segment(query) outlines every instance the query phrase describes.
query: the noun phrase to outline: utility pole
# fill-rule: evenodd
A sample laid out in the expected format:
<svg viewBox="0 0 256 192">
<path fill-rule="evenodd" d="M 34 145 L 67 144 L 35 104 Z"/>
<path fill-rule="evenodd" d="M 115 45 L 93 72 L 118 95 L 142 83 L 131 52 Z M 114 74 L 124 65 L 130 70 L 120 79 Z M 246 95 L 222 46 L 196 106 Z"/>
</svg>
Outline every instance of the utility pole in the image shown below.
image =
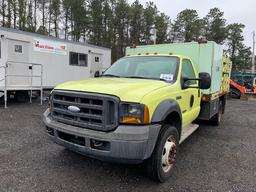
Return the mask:
<svg viewBox="0 0 256 192">
<path fill-rule="evenodd" d="M 157 36 L 157 32 L 156 28 L 154 28 L 154 32 L 153 37 L 154 35 L 153 39 L 154 37 L 154 46 L 156 44 Z"/>
<path fill-rule="evenodd" d="M 253 44 L 252 57 L 252 73 L 255 73 L 255 42 L 256 44 L 255 39 L 255 31 L 253 31 Z"/>
</svg>

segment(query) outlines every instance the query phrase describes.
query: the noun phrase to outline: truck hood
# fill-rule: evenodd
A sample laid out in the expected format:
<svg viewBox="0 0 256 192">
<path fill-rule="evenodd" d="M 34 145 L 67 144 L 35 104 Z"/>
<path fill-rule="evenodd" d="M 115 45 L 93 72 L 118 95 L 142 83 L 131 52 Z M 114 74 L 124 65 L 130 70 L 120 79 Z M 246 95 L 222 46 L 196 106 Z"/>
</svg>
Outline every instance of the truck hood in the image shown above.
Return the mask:
<svg viewBox="0 0 256 192">
<path fill-rule="evenodd" d="M 68 82 L 58 85 L 55 89 L 57 90 L 61 90 L 89 92 L 99 93 L 118 96 L 121 100 L 121 101 L 125 101 L 140 102 L 145 95 L 155 90 L 163 87 L 168 85 L 166 82 L 158 80 L 139 79 L 125 78 L 107 78 L 101 77 L 103 78 L 93 78 L 85 80 L 74 81 Z"/>
</svg>

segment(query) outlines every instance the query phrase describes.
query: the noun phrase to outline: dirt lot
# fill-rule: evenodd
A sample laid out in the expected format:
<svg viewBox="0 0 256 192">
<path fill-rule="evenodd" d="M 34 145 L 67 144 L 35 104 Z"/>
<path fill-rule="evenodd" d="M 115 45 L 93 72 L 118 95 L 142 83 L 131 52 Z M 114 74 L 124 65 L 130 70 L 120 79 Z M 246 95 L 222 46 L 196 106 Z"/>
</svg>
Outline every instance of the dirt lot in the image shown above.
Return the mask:
<svg viewBox="0 0 256 192">
<path fill-rule="evenodd" d="M 0 191 L 104 191 L 142 191 L 146 192 L 153 191 L 241 191 L 256 191 L 256 101 L 248 101 L 230 100 L 227 109 L 222 125 L 218 127 L 213 127 L 209 125 L 201 125 L 199 129 L 181 145 L 180 150 L 179 158 L 172 177 L 169 181 L 163 184 L 159 184 L 152 181 L 146 175 L 142 166 L 120 165 L 107 163 L 91 159 L 69 151 L 51 142 L 47 137 L 44 126 L 41 120 L 43 112 L 47 106 L 42 107 L 37 103 L 31 104 L 25 103 L 21 104 L 13 103 L 5 111 L 1 105 L 0 112 Z"/>
</svg>

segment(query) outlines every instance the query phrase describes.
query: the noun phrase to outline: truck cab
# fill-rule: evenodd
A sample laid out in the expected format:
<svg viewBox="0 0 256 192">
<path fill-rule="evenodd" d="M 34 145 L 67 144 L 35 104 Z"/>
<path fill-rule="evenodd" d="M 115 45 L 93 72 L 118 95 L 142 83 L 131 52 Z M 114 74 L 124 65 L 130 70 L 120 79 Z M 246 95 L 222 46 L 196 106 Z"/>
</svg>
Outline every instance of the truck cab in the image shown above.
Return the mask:
<svg viewBox="0 0 256 192">
<path fill-rule="evenodd" d="M 95 158 L 113 162 L 130 163 L 134 164 L 146 162 L 149 174 L 158 181 L 163 182 L 170 177 L 177 155 L 179 144 L 183 142 L 199 126 L 193 123 L 202 113 L 202 90 L 208 90 L 211 86 L 211 78 L 209 74 L 205 72 L 198 72 L 197 68 L 191 58 L 187 56 L 178 54 L 153 52 L 151 53 L 128 55 L 120 59 L 104 72 L 100 77 L 83 80 L 64 83 L 56 87 L 52 92 L 50 100 L 49 107 L 44 114 L 44 121 L 47 133 L 54 142 L 77 152 Z M 205 111 L 210 105 L 203 106 Z"/>
</svg>

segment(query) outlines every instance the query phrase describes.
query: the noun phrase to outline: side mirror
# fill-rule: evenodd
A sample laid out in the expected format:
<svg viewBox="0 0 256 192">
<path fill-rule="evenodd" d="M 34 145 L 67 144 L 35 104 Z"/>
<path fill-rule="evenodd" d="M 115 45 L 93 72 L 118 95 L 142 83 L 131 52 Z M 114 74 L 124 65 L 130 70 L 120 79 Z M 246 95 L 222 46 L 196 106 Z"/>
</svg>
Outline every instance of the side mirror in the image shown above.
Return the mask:
<svg viewBox="0 0 256 192">
<path fill-rule="evenodd" d="M 211 78 L 209 74 L 208 73 L 202 72 L 203 73 L 199 73 L 199 78 L 191 78 L 183 77 L 182 80 L 182 89 L 192 88 L 203 89 L 209 89 L 211 86 Z M 197 81 L 199 82 L 199 86 L 194 86 L 194 85 L 196 82 Z"/>
<path fill-rule="evenodd" d="M 182 77 L 181 81 L 182 89 L 192 88 L 196 88 L 198 87 L 192 86 L 190 85 L 192 80 L 194 81 L 197 79 L 191 79 L 186 77 Z"/>
<path fill-rule="evenodd" d="M 199 77 L 200 81 L 199 85 L 200 89 L 209 89 L 211 86 L 211 78 L 210 74 L 209 74 L 205 72 L 201 72 L 200 74 L 199 72 Z"/>
</svg>

